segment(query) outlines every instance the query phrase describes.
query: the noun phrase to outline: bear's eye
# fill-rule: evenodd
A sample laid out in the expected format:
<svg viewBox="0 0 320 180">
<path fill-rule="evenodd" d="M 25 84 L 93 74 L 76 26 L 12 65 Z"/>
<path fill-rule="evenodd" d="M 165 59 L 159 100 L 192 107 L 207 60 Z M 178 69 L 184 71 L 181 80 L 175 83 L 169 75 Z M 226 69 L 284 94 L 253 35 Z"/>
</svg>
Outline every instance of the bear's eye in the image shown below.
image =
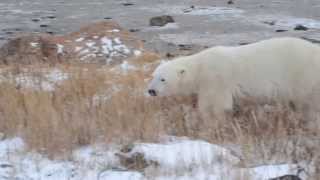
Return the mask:
<svg viewBox="0 0 320 180">
<path fill-rule="evenodd" d="M 165 82 L 165 79 L 163 78 L 160 79 L 162 80 L 160 81 Z"/>
</svg>

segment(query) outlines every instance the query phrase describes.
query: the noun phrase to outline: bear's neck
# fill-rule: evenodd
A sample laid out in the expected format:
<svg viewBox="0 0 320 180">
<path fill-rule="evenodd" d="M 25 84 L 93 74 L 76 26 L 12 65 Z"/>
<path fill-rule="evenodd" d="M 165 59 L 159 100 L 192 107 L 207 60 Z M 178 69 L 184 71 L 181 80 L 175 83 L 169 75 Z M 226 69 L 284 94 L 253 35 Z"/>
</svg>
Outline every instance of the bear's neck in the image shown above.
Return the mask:
<svg viewBox="0 0 320 180">
<path fill-rule="evenodd" d="M 187 64 L 186 62 L 187 68 L 189 71 L 192 70 L 192 72 L 186 72 L 188 73 L 188 77 L 191 83 L 190 90 L 191 90 L 191 94 L 197 94 L 199 91 L 199 84 L 198 77 L 200 73 L 200 69 L 198 61 L 192 58 L 189 58 L 185 60 L 189 62 Z"/>
</svg>

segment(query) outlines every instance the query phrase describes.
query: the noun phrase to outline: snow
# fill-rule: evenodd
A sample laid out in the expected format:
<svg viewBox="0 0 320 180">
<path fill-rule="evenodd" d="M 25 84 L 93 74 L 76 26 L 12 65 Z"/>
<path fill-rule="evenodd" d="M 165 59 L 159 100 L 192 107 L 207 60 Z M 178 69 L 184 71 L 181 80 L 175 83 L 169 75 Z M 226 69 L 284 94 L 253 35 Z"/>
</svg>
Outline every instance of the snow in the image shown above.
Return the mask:
<svg viewBox="0 0 320 180">
<path fill-rule="evenodd" d="M 115 154 L 120 152 L 120 146 L 115 144 L 108 144 L 100 143 L 87 146 L 74 150 L 71 156 L 68 160 L 51 160 L 44 156 L 35 152 L 30 152 L 21 138 L 13 138 L 0 141 L 0 180 L 18 179 L 23 180 L 77 180 L 88 179 L 111 180 L 145 180 L 149 179 L 162 180 L 194 180 L 192 179 L 202 180 L 243 179 L 264 180 L 290 174 L 293 175 L 297 174 L 298 165 L 294 164 L 267 165 L 250 168 L 239 168 L 238 163 L 239 159 L 231 154 L 230 151 L 220 146 L 208 143 L 204 141 L 174 138 L 170 141 L 156 144 L 154 143 L 136 143 L 133 149 L 130 153 L 140 152 L 144 154 L 146 161 L 154 160 L 160 164 L 155 170 L 142 172 L 127 170 L 121 166 L 118 158 Z M 184 169 L 179 167 L 187 167 Z"/>
<path fill-rule="evenodd" d="M 176 141 L 170 142 L 163 144 L 148 144 L 142 143 L 135 146 L 132 153 L 139 152 L 143 153 L 147 159 L 149 159 L 158 162 L 161 166 L 166 167 L 171 169 L 176 168 L 180 166 L 188 167 L 193 166 L 208 166 L 218 162 L 221 163 L 227 163 L 232 165 L 236 165 L 241 161 L 228 150 L 220 146 L 211 144 L 203 141 L 177 140 Z"/>
<path fill-rule="evenodd" d="M 64 50 L 64 46 L 60 44 L 57 44 L 57 54 L 63 54 Z"/>
<path fill-rule="evenodd" d="M 11 139 L 6 139 L 0 142 L 0 157 L 4 157 L 5 156 L 9 153 L 11 153 L 16 152 L 20 150 L 24 150 L 25 146 L 25 145 L 22 139 L 20 138 L 13 138 Z"/>
<path fill-rule="evenodd" d="M 134 70 L 137 68 L 135 66 L 131 65 L 126 61 L 123 61 L 123 62 L 120 66 L 123 71 L 126 72 L 129 70 Z"/>
<path fill-rule="evenodd" d="M 99 176 L 99 179 L 108 180 L 142 180 L 144 179 L 142 174 L 138 172 L 128 171 L 107 171 L 103 173 Z"/>
<path fill-rule="evenodd" d="M 35 48 L 38 47 L 39 43 L 35 42 L 30 42 L 30 45 Z"/>
<path fill-rule="evenodd" d="M 133 52 L 135 56 L 139 56 L 143 53 L 139 50 L 134 50 L 134 52 Z"/>
<path fill-rule="evenodd" d="M 118 29 L 111 29 L 113 30 L 108 30 L 108 32 L 120 32 L 120 30 Z"/>
<path fill-rule="evenodd" d="M 17 86 L 23 88 L 33 89 L 37 90 L 52 91 L 54 90 L 56 85 L 60 84 L 63 81 L 69 78 L 69 75 L 66 73 L 57 68 L 52 68 L 54 69 L 38 71 L 34 73 L 30 72 L 22 72 L 18 74 L 1 74 L 0 72 L 0 84 L 4 82 L 8 82 L 13 83 Z"/>
<path fill-rule="evenodd" d="M 74 51 L 76 52 L 80 52 L 78 51 L 82 50 L 82 47 L 76 46 Z"/>
<path fill-rule="evenodd" d="M 111 37 L 105 36 L 99 37 L 101 36 L 95 36 L 86 39 L 82 38 L 77 39 L 74 41 L 79 42 L 78 46 L 75 47 L 74 52 L 76 52 L 82 61 L 89 61 L 93 58 L 100 57 L 105 57 L 106 62 L 109 63 L 113 62 L 114 58 L 123 58 L 121 59 L 131 56 L 129 55 L 133 55 L 137 56 L 141 54 L 141 51 L 137 49 L 128 47 L 123 40 L 119 37 Z M 112 32 L 118 32 L 121 30 L 117 29 L 113 29 L 108 31 Z"/>
<path fill-rule="evenodd" d="M 88 47 L 92 47 L 97 43 L 93 42 L 87 42 L 86 45 Z"/>
<path fill-rule="evenodd" d="M 77 42 L 81 42 L 86 39 L 82 37 L 79 38 L 74 41 Z"/>
<path fill-rule="evenodd" d="M 280 165 L 275 166 L 273 165 L 269 165 L 261 166 L 249 169 L 249 173 L 250 172 L 252 178 L 255 179 L 267 180 L 271 178 L 282 176 L 286 174 L 296 175 L 299 168 L 300 167 L 296 165 L 282 164 Z"/>
</svg>

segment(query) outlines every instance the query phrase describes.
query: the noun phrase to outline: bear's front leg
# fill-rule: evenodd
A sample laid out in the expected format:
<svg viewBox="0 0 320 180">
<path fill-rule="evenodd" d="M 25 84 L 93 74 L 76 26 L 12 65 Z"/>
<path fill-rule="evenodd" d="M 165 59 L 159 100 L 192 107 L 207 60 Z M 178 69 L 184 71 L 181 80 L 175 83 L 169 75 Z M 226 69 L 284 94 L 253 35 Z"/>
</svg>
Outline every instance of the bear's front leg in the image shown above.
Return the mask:
<svg viewBox="0 0 320 180">
<path fill-rule="evenodd" d="M 233 110 L 233 102 L 232 93 L 229 93 L 229 91 L 223 91 L 222 93 L 218 93 L 218 91 L 211 90 L 210 92 L 200 92 L 198 101 L 199 107 L 199 111 L 201 115 L 203 120 L 207 123 L 212 123 L 212 120 L 218 118 L 225 118 L 225 113 Z"/>
</svg>

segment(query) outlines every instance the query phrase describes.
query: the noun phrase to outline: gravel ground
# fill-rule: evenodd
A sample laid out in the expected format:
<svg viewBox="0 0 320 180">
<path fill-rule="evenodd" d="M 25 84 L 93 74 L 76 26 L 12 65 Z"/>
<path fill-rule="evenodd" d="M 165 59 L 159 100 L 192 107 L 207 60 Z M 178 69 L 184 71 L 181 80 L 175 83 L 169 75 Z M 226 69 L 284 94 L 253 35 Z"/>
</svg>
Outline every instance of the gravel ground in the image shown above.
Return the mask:
<svg viewBox="0 0 320 180">
<path fill-rule="evenodd" d="M 117 21 L 124 27 L 133 31 L 138 36 L 145 40 L 147 48 L 154 50 L 163 54 L 169 52 L 173 52 L 178 49 L 187 50 L 197 50 L 207 46 L 220 45 L 231 45 L 244 44 L 271 37 L 278 36 L 289 36 L 306 37 L 316 39 L 320 38 L 320 0 L 233 0 L 234 4 L 227 4 L 228 0 L 181 0 L 177 1 L 167 0 L 70 0 L 1 0 L 0 5 L 0 45 L 21 32 L 45 32 L 55 34 L 62 34 L 76 30 L 81 26 L 91 22 L 106 19 L 112 19 Z M 149 27 L 149 18 L 160 15 L 172 15 L 176 22 L 168 24 L 163 27 Z M 308 28 L 307 31 L 298 31 L 293 29 L 300 24 Z"/>
</svg>

